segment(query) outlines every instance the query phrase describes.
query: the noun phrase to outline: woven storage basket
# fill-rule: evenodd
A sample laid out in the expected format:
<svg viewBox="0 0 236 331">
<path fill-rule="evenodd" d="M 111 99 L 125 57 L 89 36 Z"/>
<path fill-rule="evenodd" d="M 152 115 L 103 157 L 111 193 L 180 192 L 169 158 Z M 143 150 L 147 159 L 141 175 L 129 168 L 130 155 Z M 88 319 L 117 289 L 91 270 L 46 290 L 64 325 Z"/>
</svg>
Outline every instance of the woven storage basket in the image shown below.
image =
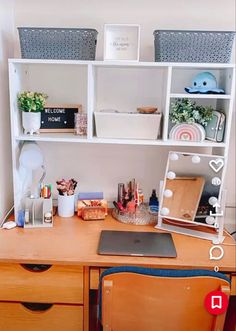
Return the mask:
<svg viewBox="0 0 236 331">
<path fill-rule="evenodd" d="M 157 62 L 185 62 L 226 63 L 231 61 L 231 53 L 234 40 L 235 32 L 229 31 L 203 31 L 171 30 L 154 30 L 155 60 Z"/>
<path fill-rule="evenodd" d="M 35 59 L 58 59 L 81 60 L 95 60 L 97 37 L 98 32 L 94 29 L 70 28 L 45 28 L 23 27 L 18 28 L 22 58 Z"/>
</svg>

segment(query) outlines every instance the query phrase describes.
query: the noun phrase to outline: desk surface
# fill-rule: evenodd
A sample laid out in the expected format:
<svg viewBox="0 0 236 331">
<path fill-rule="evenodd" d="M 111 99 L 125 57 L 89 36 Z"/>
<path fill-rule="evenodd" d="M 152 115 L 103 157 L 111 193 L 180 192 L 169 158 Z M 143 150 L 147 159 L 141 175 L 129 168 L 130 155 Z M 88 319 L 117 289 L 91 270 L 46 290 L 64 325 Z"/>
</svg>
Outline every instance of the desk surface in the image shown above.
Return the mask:
<svg viewBox="0 0 236 331">
<path fill-rule="evenodd" d="M 172 234 L 177 252 L 177 258 L 127 257 L 129 256 L 103 256 L 96 253 L 101 230 L 152 231 L 161 231 L 156 229 L 150 225 L 141 226 L 129 225 L 118 222 L 109 216 L 103 221 L 83 221 L 76 216 L 67 219 L 55 217 L 54 228 L 42 228 L 30 229 L 16 228 L 9 230 L 0 229 L 0 263 L 31 263 L 79 265 L 88 266 L 98 266 L 135 265 L 165 268 L 194 268 L 213 269 L 217 265 L 220 271 L 231 272 L 236 272 L 236 246 L 222 246 L 224 250 L 224 258 L 219 261 L 213 261 L 209 259 L 209 250 L 212 246 L 210 241 L 200 239 L 186 236 L 179 234 Z M 224 243 L 234 244 L 233 239 L 227 235 Z"/>
</svg>

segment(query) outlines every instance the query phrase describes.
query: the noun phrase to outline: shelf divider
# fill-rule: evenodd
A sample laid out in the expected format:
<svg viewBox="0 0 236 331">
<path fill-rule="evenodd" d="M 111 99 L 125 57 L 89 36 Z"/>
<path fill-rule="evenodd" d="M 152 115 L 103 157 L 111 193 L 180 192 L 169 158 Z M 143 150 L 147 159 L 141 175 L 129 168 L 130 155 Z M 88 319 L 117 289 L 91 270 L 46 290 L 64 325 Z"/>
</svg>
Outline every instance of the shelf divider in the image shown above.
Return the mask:
<svg viewBox="0 0 236 331">
<path fill-rule="evenodd" d="M 87 136 L 89 140 L 92 138 L 93 134 L 93 114 L 95 102 L 95 69 L 93 65 L 88 63 L 87 87 L 87 106 Z"/>
<path fill-rule="evenodd" d="M 168 67 L 167 77 L 166 90 L 166 99 L 165 110 L 164 117 L 163 134 L 163 138 L 166 142 L 168 139 L 168 133 L 169 121 L 169 117 L 170 99 L 171 84 L 172 78 L 172 67 Z"/>
</svg>

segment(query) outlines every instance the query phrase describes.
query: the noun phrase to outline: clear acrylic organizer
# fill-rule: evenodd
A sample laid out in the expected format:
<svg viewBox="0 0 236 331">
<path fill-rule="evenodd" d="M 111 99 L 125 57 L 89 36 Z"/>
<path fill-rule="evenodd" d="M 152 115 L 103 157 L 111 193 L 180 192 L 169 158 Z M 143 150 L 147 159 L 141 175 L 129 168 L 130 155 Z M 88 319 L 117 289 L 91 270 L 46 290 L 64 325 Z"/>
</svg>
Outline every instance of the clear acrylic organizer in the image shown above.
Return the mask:
<svg viewBox="0 0 236 331">
<path fill-rule="evenodd" d="M 129 224 L 141 225 L 154 224 L 152 225 L 157 224 L 158 217 L 158 213 L 154 213 L 150 212 L 149 207 L 146 205 L 142 205 L 138 207 L 137 206 L 135 213 L 132 213 L 128 211 L 118 211 L 117 209 L 113 209 L 112 214 L 113 217 L 117 220 L 124 223 Z"/>
</svg>

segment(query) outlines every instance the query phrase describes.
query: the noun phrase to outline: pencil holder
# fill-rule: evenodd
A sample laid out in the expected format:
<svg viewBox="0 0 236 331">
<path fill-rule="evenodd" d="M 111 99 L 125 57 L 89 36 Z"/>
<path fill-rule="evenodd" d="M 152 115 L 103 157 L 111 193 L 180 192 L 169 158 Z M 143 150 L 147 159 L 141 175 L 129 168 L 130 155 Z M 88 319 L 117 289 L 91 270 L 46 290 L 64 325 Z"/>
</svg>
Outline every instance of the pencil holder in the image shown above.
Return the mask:
<svg viewBox="0 0 236 331">
<path fill-rule="evenodd" d="M 62 195 L 58 195 L 58 215 L 61 217 L 72 217 L 74 214 L 74 206 L 75 196 L 73 195 L 66 196 Z"/>
<path fill-rule="evenodd" d="M 45 227 L 52 227 L 53 225 L 53 207 L 52 198 L 30 198 L 26 197 L 24 201 L 25 210 L 24 221 L 24 228 Z"/>
</svg>

